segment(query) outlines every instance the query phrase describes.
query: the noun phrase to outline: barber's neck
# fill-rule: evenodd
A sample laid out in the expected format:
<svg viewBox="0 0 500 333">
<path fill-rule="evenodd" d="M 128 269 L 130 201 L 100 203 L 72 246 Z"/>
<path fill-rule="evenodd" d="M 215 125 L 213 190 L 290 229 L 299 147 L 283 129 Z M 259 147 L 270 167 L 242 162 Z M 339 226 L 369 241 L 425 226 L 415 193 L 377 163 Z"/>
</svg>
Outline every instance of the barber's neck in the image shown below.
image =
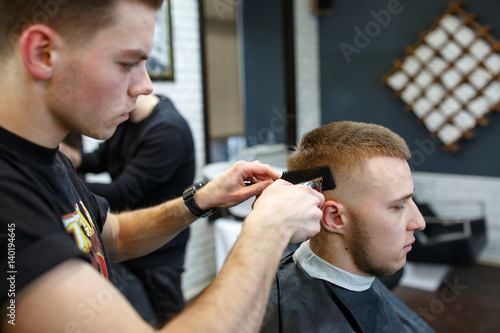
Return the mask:
<svg viewBox="0 0 500 333">
<path fill-rule="evenodd" d="M 2 102 L 0 106 L 0 126 L 26 140 L 47 148 L 56 148 L 62 140 L 69 132 L 65 126 L 61 123 L 50 113 L 45 104 L 43 93 L 44 85 L 27 79 L 20 83 L 13 76 L 24 77 L 28 77 L 22 66 L 16 66 L 16 62 L 13 61 L 0 65 L 0 69 L 3 73 L 0 79 L 0 89 L 2 92 Z"/>
</svg>

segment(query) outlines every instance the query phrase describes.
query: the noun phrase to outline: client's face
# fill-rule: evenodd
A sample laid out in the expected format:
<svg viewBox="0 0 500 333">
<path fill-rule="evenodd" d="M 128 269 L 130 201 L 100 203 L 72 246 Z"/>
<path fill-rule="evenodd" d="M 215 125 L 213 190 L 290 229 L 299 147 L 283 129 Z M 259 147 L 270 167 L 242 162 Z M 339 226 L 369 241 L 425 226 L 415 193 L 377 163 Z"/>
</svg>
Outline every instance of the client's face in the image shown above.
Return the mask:
<svg viewBox="0 0 500 333">
<path fill-rule="evenodd" d="M 364 204 L 357 212 L 351 212 L 351 230 L 347 239 L 355 265 L 364 273 L 377 276 L 388 276 L 400 269 L 405 263 L 407 254 L 411 249 L 411 245 L 414 241 L 414 231 L 424 229 L 426 223 L 412 199 L 414 188 L 410 170 L 407 162 L 401 159 L 385 157 L 372 158 L 368 163 L 368 173 L 366 189 L 363 200 Z"/>
</svg>

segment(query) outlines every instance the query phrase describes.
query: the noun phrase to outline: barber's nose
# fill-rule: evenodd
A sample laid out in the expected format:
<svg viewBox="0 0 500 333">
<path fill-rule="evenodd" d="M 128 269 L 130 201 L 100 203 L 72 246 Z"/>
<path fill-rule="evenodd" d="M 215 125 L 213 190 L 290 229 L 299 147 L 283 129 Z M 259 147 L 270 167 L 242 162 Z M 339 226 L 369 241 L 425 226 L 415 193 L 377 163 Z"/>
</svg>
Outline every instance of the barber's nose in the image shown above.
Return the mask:
<svg viewBox="0 0 500 333">
<path fill-rule="evenodd" d="M 129 96 L 136 97 L 140 95 L 150 95 L 153 91 L 153 85 L 149 75 L 144 61 L 139 68 L 137 68 L 138 72 L 134 74 L 133 80 L 129 88 Z"/>
</svg>

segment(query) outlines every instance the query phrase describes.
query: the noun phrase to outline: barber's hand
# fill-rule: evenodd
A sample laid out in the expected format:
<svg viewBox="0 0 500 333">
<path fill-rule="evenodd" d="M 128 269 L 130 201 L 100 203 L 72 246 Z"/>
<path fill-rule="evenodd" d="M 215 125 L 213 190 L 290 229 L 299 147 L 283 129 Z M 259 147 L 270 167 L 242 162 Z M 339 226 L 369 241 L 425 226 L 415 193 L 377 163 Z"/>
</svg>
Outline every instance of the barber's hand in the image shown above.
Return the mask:
<svg viewBox="0 0 500 333">
<path fill-rule="evenodd" d="M 276 179 L 280 178 L 280 174 L 273 170 L 269 165 L 258 162 L 252 162 L 238 161 L 225 171 L 201 189 L 195 193 L 195 199 L 199 207 L 203 209 L 208 209 L 212 207 L 232 207 L 254 196 L 261 194 L 263 190 L 273 183 Z M 246 186 L 245 181 L 249 181 L 253 183 L 251 186 Z"/>
<path fill-rule="evenodd" d="M 253 210 L 246 219 L 245 223 L 260 223 L 263 228 L 271 227 L 278 231 L 284 231 L 289 238 L 291 243 L 299 243 L 313 236 L 319 232 L 322 215 L 321 208 L 325 200 L 324 195 L 304 185 L 292 185 L 291 183 L 281 180 L 277 180 L 272 185 L 265 189 L 258 199 L 254 203 Z"/>
</svg>

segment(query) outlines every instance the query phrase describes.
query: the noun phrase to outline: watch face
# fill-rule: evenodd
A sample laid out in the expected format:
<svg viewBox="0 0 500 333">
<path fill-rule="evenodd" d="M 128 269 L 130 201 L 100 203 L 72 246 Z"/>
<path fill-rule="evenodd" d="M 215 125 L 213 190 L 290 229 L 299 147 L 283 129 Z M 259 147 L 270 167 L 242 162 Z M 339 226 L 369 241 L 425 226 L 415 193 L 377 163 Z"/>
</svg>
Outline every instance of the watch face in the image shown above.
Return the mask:
<svg viewBox="0 0 500 333">
<path fill-rule="evenodd" d="M 200 181 L 198 182 L 194 184 L 193 183 L 193 187 L 194 191 L 195 191 L 201 188 L 207 184 L 207 182 L 205 181 Z"/>
</svg>

